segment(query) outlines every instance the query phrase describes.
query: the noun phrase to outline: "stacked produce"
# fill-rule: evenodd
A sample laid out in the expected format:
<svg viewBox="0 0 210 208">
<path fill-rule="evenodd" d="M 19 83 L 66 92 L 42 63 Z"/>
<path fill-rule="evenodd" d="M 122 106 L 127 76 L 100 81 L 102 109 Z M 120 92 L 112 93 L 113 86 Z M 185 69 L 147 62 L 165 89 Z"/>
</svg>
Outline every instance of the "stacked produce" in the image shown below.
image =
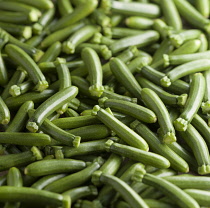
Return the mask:
<svg viewBox="0 0 210 208">
<path fill-rule="evenodd" d="M 0 207 L 9 208 L 47 207 L 80 208 L 187 208 L 210 207 L 210 158 L 209 154 L 210 142 L 210 33 L 210 2 L 206 0 L 88 0 L 0 0 L 0 7 L 0 135 Z"/>
</svg>

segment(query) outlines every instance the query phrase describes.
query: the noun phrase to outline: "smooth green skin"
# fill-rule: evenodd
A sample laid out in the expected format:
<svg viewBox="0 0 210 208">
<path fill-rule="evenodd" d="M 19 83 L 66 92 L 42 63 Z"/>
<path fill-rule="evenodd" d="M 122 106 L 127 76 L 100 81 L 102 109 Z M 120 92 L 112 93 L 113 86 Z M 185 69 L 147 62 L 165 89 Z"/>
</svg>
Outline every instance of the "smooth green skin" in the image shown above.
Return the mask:
<svg viewBox="0 0 210 208">
<path fill-rule="evenodd" d="M 56 68 L 54 63 L 52 62 L 41 62 L 43 63 L 39 63 L 38 65 L 43 73 L 48 73 L 53 72 L 51 71 L 56 69 L 54 68 Z M 74 61 L 66 62 L 67 67 L 70 69 L 71 72 L 74 68 L 77 68 L 83 66 L 84 66 L 84 64 L 82 60 L 77 60 L 79 61 Z"/>
<path fill-rule="evenodd" d="M 78 93 L 78 88 L 74 86 L 73 86 L 66 88 L 56 93 L 52 96 L 43 102 L 36 110 L 34 114 L 29 120 L 27 126 L 27 128 L 31 129 L 30 128 L 32 123 L 35 123 L 35 125 L 40 126 L 49 115 L 66 103 L 70 102 L 73 98 L 75 98 Z M 36 132 L 38 129 L 32 127 L 32 129 L 31 130 Z"/>
<path fill-rule="evenodd" d="M 64 200 L 66 200 L 62 195 L 54 193 L 51 193 L 47 191 L 41 190 L 37 191 L 36 189 L 25 187 L 17 187 L 7 186 L 3 186 L 1 187 L 0 188 L 0 201 L 3 202 L 22 202 L 31 203 L 39 205 L 49 205 L 60 206 L 64 208 L 66 208 L 69 206 L 65 206 Z M 69 203 L 70 205 L 70 199 L 68 199 Z"/>
<path fill-rule="evenodd" d="M 149 198 L 153 199 L 157 199 L 162 197 L 163 195 L 163 193 L 159 191 L 158 191 L 153 187 L 151 186 L 149 187 L 140 194 L 140 195 L 143 199 L 151 197 Z"/>
<path fill-rule="evenodd" d="M 91 95 L 99 97 L 101 96 L 104 90 L 103 83 L 102 84 L 103 79 L 103 75 L 101 63 L 99 58 L 97 54 L 93 49 L 89 48 L 84 48 L 82 51 L 81 55 L 85 65 L 87 68 L 89 76 L 90 81 L 90 85 L 89 90 Z"/>
<path fill-rule="evenodd" d="M 78 160 L 66 159 L 59 160 L 61 159 L 55 159 L 51 160 L 43 160 L 32 163 L 25 168 L 24 172 L 26 175 L 35 176 L 42 176 L 47 175 L 60 173 L 64 173 L 75 172 L 80 170 L 86 167 L 86 163 L 82 161 Z"/>
<path fill-rule="evenodd" d="M 36 189 L 41 190 L 46 186 L 51 183 L 57 180 L 66 176 L 66 174 L 53 174 L 45 176 L 42 177 L 34 183 L 31 185 L 31 189 L 32 188 Z M 35 178 L 37 178 L 36 176 Z"/>
<path fill-rule="evenodd" d="M 65 129 L 73 129 L 81 127 L 95 124 L 100 123 L 101 123 L 97 118 L 96 116 L 89 115 L 85 116 L 71 117 L 69 117 L 56 119 L 51 122 L 60 128 Z"/>
<path fill-rule="evenodd" d="M 80 116 L 79 113 L 72 109 L 68 108 L 65 113 L 66 116 L 69 117 L 79 117 Z"/>
<path fill-rule="evenodd" d="M 30 79 L 26 81 L 17 85 L 14 85 L 10 87 L 9 93 L 14 97 L 18 96 L 25 93 L 34 88 L 34 84 L 32 80 L 30 80 Z"/>
<path fill-rule="evenodd" d="M 172 142 L 174 143 L 168 144 L 168 145 L 171 150 L 172 150 L 184 160 L 188 163 L 190 167 L 192 167 L 193 170 L 196 170 L 197 168 L 197 163 L 195 159 L 192 155 L 192 154 L 188 152 L 185 148 L 178 143 L 176 142 Z"/>
<path fill-rule="evenodd" d="M 168 111 L 166 107 L 162 101 L 156 93 L 152 90 L 148 88 L 143 88 L 141 92 L 142 99 L 145 104 L 155 113 L 158 119 L 158 124 L 159 122 L 160 127 L 163 131 L 163 136 L 162 141 L 165 143 L 169 143 L 169 144 L 175 141 L 176 141 L 175 131 L 171 121 L 170 118 Z"/>
<path fill-rule="evenodd" d="M 8 84 L 9 79 L 8 81 L 8 76 L 6 67 L 4 63 L 4 59 L 3 61 L 1 50 L 0 53 L 0 69 L 1 67 L 0 76 L 0 86 L 2 86 L 2 87 L 6 85 L 7 84 Z"/>
<path fill-rule="evenodd" d="M 187 129 L 185 132 L 181 132 L 179 133 L 181 136 L 190 147 L 193 152 L 194 155 L 198 164 L 198 173 L 203 175 L 206 174 L 210 173 L 210 166 L 209 151 L 206 143 L 202 137 L 196 129 L 190 124 L 189 124 Z"/>
<path fill-rule="evenodd" d="M 82 66 L 81 67 L 74 69 L 71 73 L 72 76 L 77 76 L 84 77 L 88 76 L 88 72 L 86 67 Z"/>
<path fill-rule="evenodd" d="M 152 150 L 156 153 L 163 156 L 164 157 L 169 160 L 170 163 L 172 168 L 180 172 L 187 172 L 189 171 L 189 167 L 185 160 L 183 159 L 169 147 L 165 144 L 161 143 L 157 136 L 145 125 L 137 120 L 130 125 L 136 126 L 134 128 L 137 132 L 140 135 L 146 140 Z"/>
<path fill-rule="evenodd" d="M 10 97 L 5 100 L 5 102 L 9 109 L 16 109 L 22 105 L 24 103 L 28 101 L 33 101 L 35 103 L 39 103 L 43 102 L 47 99 L 49 98 L 57 92 L 57 90 L 53 89 L 47 89 L 40 93 L 38 92 L 29 92 L 16 97 Z"/>
<path fill-rule="evenodd" d="M 73 8 L 70 1 L 68 0 L 59 0 L 57 6 L 58 4 L 58 9 L 61 16 L 65 16 L 73 12 Z"/>
<path fill-rule="evenodd" d="M 161 99 L 165 104 L 172 105 L 182 105 L 182 107 L 185 103 L 187 98 L 187 93 L 185 97 L 183 94 L 183 99 L 182 98 L 182 96 L 172 94 L 167 92 L 157 85 L 156 85 L 152 82 L 151 82 L 143 77 L 139 76 L 135 78 L 143 88 L 148 88 L 154 91 Z M 179 99 L 181 99 L 184 100 L 179 103 Z"/>
<path fill-rule="evenodd" d="M 103 139 L 107 137 L 111 134 L 111 132 L 109 128 L 102 124 L 93 124 L 95 125 L 84 126 L 77 128 L 69 130 L 67 131 L 70 133 L 74 135 L 79 136 L 81 137 L 81 141 L 84 142 L 88 141 L 89 140 L 96 140 Z"/>
<path fill-rule="evenodd" d="M 210 70 L 206 70 L 203 74 L 205 81 L 206 86 L 204 95 L 203 102 L 201 106 L 203 114 L 204 113 L 209 113 L 210 111 L 209 103 L 210 99 L 210 86 L 209 82 L 210 76 Z"/>
<path fill-rule="evenodd" d="M 135 16 L 131 16 L 127 18 L 126 17 L 125 24 L 130 28 L 138 29 L 142 30 L 141 29 L 145 30 L 147 29 L 151 29 L 151 28 L 153 24 L 153 20 L 152 20 L 148 18 L 141 17 Z"/>
<path fill-rule="evenodd" d="M 141 92 L 142 88 L 141 87 L 136 80 L 132 73 L 130 72 L 125 63 L 118 58 L 112 58 L 110 61 L 110 68 L 113 74 L 120 83 L 135 97 L 137 97 L 140 101 L 141 99 Z"/>
<path fill-rule="evenodd" d="M 170 55 L 175 55 L 188 54 L 192 54 L 196 52 L 200 49 L 201 45 L 201 41 L 197 39 L 192 39 L 194 40 L 189 40 L 185 42 L 185 43 L 175 50 L 170 53 Z"/>
<path fill-rule="evenodd" d="M 57 21 L 56 25 L 53 25 L 50 29 L 51 32 L 56 31 L 70 25 L 75 23 L 84 18 L 90 14 L 94 11 L 98 4 L 98 1 L 96 0 L 88 0 L 83 4 L 81 4 L 76 7 L 73 12 L 61 18 Z"/>
<path fill-rule="evenodd" d="M 161 85 L 167 87 L 171 85 L 171 82 L 173 82 L 183 77 L 193 73 L 205 71 L 209 69 L 210 65 L 210 61 L 207 59 L 199 59 L 201 60 L 197 60 L 186 63 L 176 67 L 171 70 L 170 72 L 166 73 L 166 76 L 161 79 Z M 164 80 L 165 78 L 168 79 L 167 82 L 167 84 Z"/>
<path fill-rule="evenodd" d="M 27 101 L 23 104 L 22 105 L 17 112 L 15 116 L 8 126 L 6 130 L 6 132 L 18 132 L 22 130 L 25 126 L 28 118 L 28 110 L 29 110 L 34 108 L 34 104 L 33 101 Z"/>
<path fill-rule="evenodd" d="M 0 184 L 1 186 L 6 185 L 7 179 L 7 175 L 6 174 L 1 176 L 0 177 Z"/>
<path fill-rule="evenodd" d="M 153 4 L 148 4 L 137 2 L 124 2 L 112 1 L 111 4 L 111 11 L 121 14 L 127 15 L 130 16 L 134 15 L 151 18 L 157 18 L 160 14 L 160 9 L 157 5 Z"/>
<path fill-rule="evenodd" d="M 123 19 L 123 15 L 119 14 L 115 14 L 111 15 L 111 26 L 114 27 L 118 26 Z"/>
<path fill-rule="evenodd" d="M 105 89 L 101 97 L 106 97 L 110 99 L 115 99 L 124 101 L 129 102 L 136 103 L 136 101 L 137 103 L 136 98 L 132 98 L 128 96 L 118 94 Z"/>
<path fill-rule="evenodd" d="M 7 35 L 8 34 L 4 34 L 6 33 L 0 31 L 0 70 L 1 68 L 0 73 L 0 86 L 2 86 L 2 87 L 6 85 L 7 83 L 8 85 L 8 72 L 5 65 L 2 55 L 2 50 L 7 43 L 9 39 Z"/>
<path fill-rule="evenodd" d="M 9 33 L 16 36 L 20 36 L 26 39 L 27 39 L 31 38 L 32 34 L 32 28 L 30 26 L 20 25 L 10 23 L 0 22 L 0 27 Z"/>
<path fill-rule="evenodd" d="M 104 45 L 106 44 L 101 45 L 90 43 L 83 43 L 79 44 L 76 48 L 76 52 L 80 52 L 83 48 L 88 47 L 89 47 L 95 50 L 97 53 L 98 55 L 99 53 L 100 57 L 104 58 L 106 60 L 110 59 L 112 56 L 112 54 L 108 47 L 109 46 Z"/>
<path fill-rule="evenodd" d="M 210 50 L 206 50 L 208 51 L 201 52 L 190 54 L 184 54 L 170 55 L 167 57 L 166 57 L 168 62 L 169 62 L 170 65 L 179 65 L 196 60 L 204 59 L 208 59 L 210 55 Z"/>
<path fill-rule="evenodd" d="M 161 1 L 160 2 L 160 6 L 162 10 L 164 18 L 165 18 L 167 24 L 172 27 L 176 30 L 178 31 L 182 29 L 182 21 L 175 5 L 173 1 L 174 0 L 163 0 Z"/>
<path fill-rule="evenodd" d="M 176 172 L 170 169 L 159 169 L 154 172 L 152 172 L 152 174 L 158 177 L 164 177 L 174 175 L 176 175 Z M 141 182 L 135 182 L 137 183 L 132 183 L 131 185 L 132 189 L 136 191 L 139 194 L 146 190 L 149 186 L 145 184 L 144 184 Z M 151 171 L 147 171 L 148 174 Z"/>
<path fill-rule="evenodd" d="M 82 199 L 78 200 L 75 204 L 75 206 L 80 207 L 92 208 L 93 207 L 101 207 L 101 203 L 97 200 L 90 201 L 88 200 L 80 200 Z"/>
<path fill-rule="evenodd" d="M 97 188 L 95 186 L 91 185 L 89 186 L 83 186 L 71 189 L 62 193 L 62 195 L 69 195 L 71 199 L 72 204 L 73 203 L 77 200 L 88 196 L 94 195 L 94 196 L 98 194 Z"/>
<path fill-rule="evenodd" d="M 27 151 L 25 152 L 14 154 L 5 155 L 0 157 L 0 171 L 6 170 L 12 167 L 16 167 L 23 166 L 35 161 L 36 159 L 36 158 L 31 151 Z"/>
<path fill-rule="evenodd" d="M 201 206 L 210 206 L 210 202 L 209 197 L 210 199 L 210 195 L 209 191 L 200 190 L 194 189 L 184 189 L 185 193 L 186 193 L 196 200 L 199 204 Z"/>
<path fill-rule="evenodd" d="M 144 32 L 144 33 L 131 36 L 126 37 L 116 41 L 112 44 L 109 47 L 113 54 L 115 54 L 125 49 L 130 46 L 143 47 L 144 47 L 151 44 L 151 43 L 155 42 L 159 39 L 159 35 L 156 31 L 152 30 Z"/>
<path fill-rule="evenodd" d="M 184 175 L 170 176 L 164 177 L 164 179 L 172 183 L 178 187 L 182 189 L 196 189 L 207 190 L 209 189 L 210 181 L 210 177 L 204 176 L 197 176 L 185 174 Z"/>
<path fill-rule="evenodd" d="M 162 66 L 162 61 L 163 63 L 162 58 L 163 54 L 167 54 L 171 52 L 172 52 L 172 51 L 174 48 L 169 39 L 165 39 L 161 42 L 160 46 L 155 52 L 152 58 L 152 62 L 151 67 L 153 68 L 157 68 L 158 63 L 161 61 L 160 65 L 161 64 Z"/>
<path fill-rule="evenodd" d="M 71 147 L 63 147 L 63 151 L 65 158 L 70 158 L 77 155 L 85 155 L 105 152 L 105 142 L 108 140 L 106 139 L 102 139 L 104 140 L 99 140 L 86 142 L 82 142 L 77 148 Z"/>
<path fill-rule="evenodd" d="M 59 90 L 61 90 L 67 87 L 70 87 L 71 85 L 71 79 L 70 72 L 66 64 L 66 60 L 61 58 L 57 58 L 55 62 L 54 62 L 56 67 L 57 75 L 58 73 L 58 78 L 60 86 L 59 85 Z M 67 110 L 68 106 L 68 104 L 64 104 L 61 108 L 56 111 L 61 114 L 62 114 Z"/>
<path fill-rule="evenodd" d="M 167 196 L 172 200 L 178 205 L 183 208 L 198 208 L 200 207 L 196 201 L 191 197 L 179 188 L 171 183 L 162 178 L 160 178 L 156 176 L 150 174 L 146 174 L 142 180 L 142 182 L 146 184 L 154 187 L 159 190 Z"/>
<path fill-rule="evenodd" d="M 9 169 L 7 176 L 7 185 L 10 186 L 20 187 L 23 186 L 22 176 L 19 169 L 15 167 L 13 167 Z"/>
<path fill-rule="evenodd" d="M 123 171 L 123 168 L 122 168 L 117 172 L 116 176 L 118 177 L 125 182 L 129 184 L 133 181 L 135 183 L 136 180 L 137 182 L 141 181 L 143 176 L 146 172 L 145 170 L 145 166 L 141 163 L 133 163 L 133 161 L 129 161 L 131 162 L 130 165 L 128 161 L 127 167 L 125 166 L 124 166 L 124 170 L 123 172 L 122 169 Z M 122 173 L 120 175 L 120 170 L 121 172 L 122 170 Z"/>
<path fill-rule="evenodd" d="M 53 124 L 51 121 L 46 118 L 40 127 L 40 131 L 41 130 L 45 133 L 53 137 L 53 139 L 54 139 L 62 144 L 69 146 L 71 146 L 78 147 L 80 143 L 80 137 L 65 131 L 62 129 Z"/>
<path fill-rule="evenodd" d="M 173 28 L 168 26 L 162 19 L 155 19 L 153 24 L 153 28 L 157 31 L 158 31 L 162 39 L 168 38 L 171 33 L 173 32 Z"/>
<path fill-rule="evenodd" d="M 4 125 L 8 124 L 10 120 L 10 112 L 7 106 L 1 96 L 0 99 L 0 123 Z"/>
<path fill-rule="evenodd" d="M 72 6 L 70 1 L 66 0 L 62 0 L 58 2 L 58 7 L 59 13 L 62 15 L 60 16 L 65 16 L 73 12 L 74 10 Z"/>
<path fill-rule="evenodd" d="M 106 108 L 109 107 L 112 109 L 120 112 L 131 116 L 139 120 L 143 121 L 147 123 L 155 123 L 157 119 L 155 113 L 150 110 L 149 109 L 137 104 L 126 101 L 119 100 L 115 99 L 103 99 L 105 100 L 101 100 L 101 106 Z M 100 105 L 100 100 L 99 103 Z"/>
<path fill-rule="evenodd" d="M 38 62 L 38 64 L 44 62 L 50 62 L 55 60 L 59 55 L 61 51 L 61 46 L 62 46 L 60 42 L 56 42 L 50 46 L 43 55 Z"/>
<path fill-rule="evenodd" d="M 78 147 L 80 143 L 80 137 L 74 135 L 67 132 L 53 124 L 50 120 L 46 118 L 40 127 L 40 130 L 49 135 L 53 137 L 54 140 L 58 141 L 58 143 L 68 145 L 66 146 L 71 146 Z M 35 110 L 31 110 L 30 109 L 29 114 L 30 119 L 33 114 L 34 114 Z"/>
<path fill-rule="evenodd" d="M 169 38 L 172 44 L 173 45 L 177 48 L 178 48 L 187 41 L 192 40 L 199 38 L 199 37 L 201 33 L 201 31 L 197 29 L 189 29 L 191 30 L 187 30 L 176 33 L 172 32 L 169 36 Z"/>
<path fill-rule="evenodd" d="M 127 183 L 130 183 L 131 179 L 131 178 L 135 180 L 139 177 L 141 178 L 143 172 L 144 175 L 144 167 L 141 166 L 145 166 L 140 163 L 134 163 L 131 161 L 127 163 L 122 167 L 120 168 L 116 175 L 118 177 L 122 180 Z M 109 185 L 105 185 L 100 191 L 98 196 L 97 198 L 103 206 L 108 206 L 109 202 L 112 200 L 116 193 L 114 189 L 110 186 Z M 94 182 L 100 183 L 99 182 L 101 181 L 98 181 L 97 174 Z M 138 176 L 134 178 L 134 176 Z"/>
<path fill-rule="evenodd" d="M 97 99 L 97 97 L 94 97 L 90 95 L 89 88 L 89 82 L 85 79 L 81 77 L 77 76 L 71 76 L 72 81 L 73 85 L 74 85 L 78 87 L 80 92 L 85 95 L 92 98 L 93 99 Z M 134 102 L 134 103 L 136 102 L 135 98 L 132 98 L 128 96 L 118 94 L 106 89 L 104 89 L 103 94 L 102 93 L 101 97 L 106 97 L 112 99 L 124 100 L 125 101 Z"/>
<path fill-rule="evenodd" d="M 136 72 L 140 72 L 143 66 L 150 65 L 152 61 L 152 57 L 148 54 L 141 51 L 139 55 L 131 61 L 130 62 L 127 66 L 128 66 L 128 68 L 131 72 L 132 74 Z"/>
<path fill-rule="evenodd" d="M 144 199 L 144 202 L 151 208 L 161 207 L 162 208 L 174 208 L 174 206 L 163 202 L 157 201 L 159 200 L 151 199 Z M 117 207 L 115 208 L 130 208 L 129 204 L 127 204 L 127 203 L 123 201 L 119 201 L 115 206 Z"/>
<path fill-rule="evenodd" d="M 5 51 L 12 60 L 13 60 L 19 65 L 25 69 L 32 80 L 36 86 L 38 91 L 40 91 L 40 92 L 44 90 L 48 87 L 48 83 L 45 78 L 45 77 L 37 65 L 29 55 L 20 48 L 12 44 L 8 44 L 5 48 Z"/>
<path fill-rule="evenodd" d="M 55 10 L 54 5 L 53 7 L 45 11 L 39 19 L 33 26 L 33 33 L 37 34 L 41 34 L 44 28 L 51 23 L 55 14 Z M 44 31 L 43 33 L 45 33 Z"/>
<path fill-rule="evenodd" d="M 202 74 L 200 73 L 195 73 L 192 77 L 192 81 L 190 85 L 190 89 L 188 98 L 181 114 L 180 115 L 173 123 L 177 131 L 184 131 L 187 129 L 187 125 L 191 122 L 194 116 L 198 111 L 201 105 L 204 95 L 206 84 L 205 85 L 205 80 Z"/>
<path fill-rule="evenodd" d="M 24 24 L 32 22 L 33 20 L 30 19 L 30 13 L 26 14 L 28 13 L 20 12 L 13 12 L 1 10 L 0 13 L 0 21 L 5 22 L 16 24 Z"/>
<path fill-rule="evenodd" d="M 74 53 L 77 46 L 82 43 L 87 41 L 88 40 L 97 32 L 98 28 L 96 26 L 92 25 L 87 25 L 83 27 L 74 32 L 63 44 L 63 52 L 67 53 L 68 54 L 72 54 Z"/>
<path fill-rule="evenodd" d="M 41 43 L 42 42 L 44 37 L 44 33 L 43 33 L 39 35 L 35 35 L 29 39 L 24 42 L 30 46 L 34 47 L 38 47 Z"/>
<path fill-rule="evenodd" d="M 2 99 L 6 100 L 6 98 L 8 98 L 10 96 L 9 91 L 11 86 L 17 84 L 22 83 L 26 77 L 26 73 L 20 70 L 16 70 L 5 87 L 1 95 Z"/>
<path fill-rule="evenodd" d="M 202 15 L 199 11 L 195 10 L 197 9 L 191 5 L 188 1 L 184 0 L 174 0 L 174 2 L 181 16 L 191 24 L 199 28 L 207 31 L 208 33 L 209 29 L 209 20 L 203 16 Z"/>
<path fill-rule="evenodd" d="M 51 43 L 52 45 L 55 41 L 59 41 L 61 42 L 67 38 L 73 33 L 79 29 L 84 26 L 84 22 L 78 22 L 76 23 L 59 30 L 54 32 L 50 34 L 46 37 L 44 39 L 41 43 L 41 48 L 45 48 L 51 46 Z"/>
<path fill-rule="evenodd" d="M 198 39 L 200 40 L 201 44 L 199 48 L 198 52 L 203 52 L 208 50 L 208 41 L 206 35 L 202 33 L 199 37 Z"/>
<path fill-rule="evenodd" d="M 111 23 L 111 21 L 110 17 L 105 14 L 103 10 L 99 8 L 99 9 L 94 10 L 93 15 L 92 13 L 91 17 L 93 20 L 94 21 L 99 25 L 102 27 L 109 27 Z"/>
<path fill-rule="evenodd" d="M 106 143 L 107 151 L 111 151 L 111 152 L 131 159 L 142 163 L 144 164 L 153 166 L 159 168 L 167 168 L 170 166 L 170 162 L 165 158 L 157 154 L 149 152 L 125 145 L 120 144 L 116 143 L 110 141 L 110 144 L 108 144 L 109 141 Z"/>
<path fill-rule="evenodd" d="M 101 166 L 99 170 L 106 174 L 108 174 L 115 175 L 116 173 L 119 169 L 122 163 L 123 159 L 122 157 L 116 154 L 111 154 L 104 164 Z"/>
<path fill-rule="evenodd" d="M 160 80 L 165 74 L 156 70 L 153 68 L 149 66 L 144 66 L 141 71 L 142 75 L 149 80 L 154 83 L 160 86 Z M 168 90 L 176 94 L 179 94 L 188 93 L 189 89 L 189 84 L 181 80 L 176 80 L 170 85 L 172 86 L 167 87 L 167 91 Z"/>
<path fill-rule="evenodd" d="M 41 57 L 43 55 L 43 51 L 40 50 L 34 47 L 22 42 L 11 35 L 5 31 L 6 30 L 1 29 L 1 32 L 5 33 L 8 36 L 9 40 L 10 43 L 15 45 L 19 47 L 27 53 L 32 56 L 35 61 L 37 62 Z"/>
<path fill-rule="evenodd" d="M 140 196 L 126 183 L 122 180 L 114 176 L 100 172 L 99 180 L 103 183 L 109 185 L 118 192 L 120 193 L 120 194 L 127 203 L 133 208 L 139 207 L 144 208 L 148 208 L 147 204 L 146 204 Z"/>
<path fill-rule="evenodd" d="M 120 138 L 128 144 L 132 146 L 143 150 L 148 151 L 149 148 L 148 145 L 143 138 L 136 133 L 131 129 L 116 118 L 111 114 L 105 110 L 99 107 L 100 106 L 95 106 L 93 109 L 93 114 L 96 114 L 97 118 L 102 121 L 105 125 L 115 132 Z"/>
<path fill-rule="evenodd" d="M 13 132 L 0 132 L 0 143 L 14 144 L 19 145 L 37 146 L 42 146 L 49 145 L 51 142 L 51 138 L 46 134 L 37 134 L 31 133 Z"/>
<path fill-rule="evenodd" d="M 210 10 L 210 5 L 208 0 L 202 0 L 198 1 L 200 0 L 195 0 L 195 6 L 198 11 L 206 18 L 210 17 L 209 16 Z"/>
<path fill-rule="evenodd" d="M 72 188 L 74 188 L 83 184 L 91 178 L 93 172 L 100 168 L 100 164 L 98 162 L 94 162 L 84 169 L 75 173 L 69 175 L 54 182 L 45 187 L 44 190 L 46 190 L 52 192 L 61 193 L 68 190 Z"/>
<path fill-rule="evenodd" d="M 191 122 L 191 123 L 199 132 L 203 137 L 208 146 L 210 145 L 210 139 L 209 137 L 210 133 L 210 129 L 208 125 L 204 119 L 200 116 L 197 114 L 196 113 Z"/>
<path fill-rule="evenodd" d="M 23 185 L 22 175 L 21 174 L 18 168 L 14 167 L 13 167 L 9 169 L 7 176 L 7 186 L 9 186 L 22 187 Z M 20 203 L 18 202 L 8 203 L 9 202 L 5 203 L 5 204 L 4 208 L 15 208 L 20 206 Z"/>
<path fill-rule="evenodd" d="M 136 46 L 133 46 L 129 47 L 129 48 L 125 50 L 116 57 L 118 58 L 125 63 L 128 62 L 136 56 L 138 52 L 138 48 L 137 50 Z M 107 81 L 111 78 L 109 77 L 112 76 L 112 72 L 110 68 L 110 62 L 108 62 L 102 66 L 103 74 L 103 78 L 106 82 Z"/>
<path fill-rule="evenodd" d="M 1 1 L 0 4 L 0 8 L 4 10 L 12 11 L 17 12 L 23 12 L 28 13 L 32 11 L 34 11 L 38 17 L 41 16 L 41 11 L 38 9 L 28 5 L 20 2 L 10 1 Z"/>
<path fill-rule="evenodd" d="M 138 35 L 144 33 L 145 31 L 134 29 L 127 28 L 121 27 L 113 27 L 112 29 L 111 27 L 112 37 L 113 38 L 119 39 L 124 38 L 130 36 Z M 114 40 L 112 43 L 110 42 L 109 46 L 110 45 L 115 42 Z"/>
<path fill-rule="evenodd" d="M 16 2 L 20 2 L 21 3 L 30 5 L 34 7 L 36 7 L 40 9 L 49 9 L 54 7 L 53 3 L 49 0 L 35 0 L 37 1 L 29 0 L 16 0 Z M 10 1 L 15 1 L 13 0 L 7 0 Z"/>
</svg>

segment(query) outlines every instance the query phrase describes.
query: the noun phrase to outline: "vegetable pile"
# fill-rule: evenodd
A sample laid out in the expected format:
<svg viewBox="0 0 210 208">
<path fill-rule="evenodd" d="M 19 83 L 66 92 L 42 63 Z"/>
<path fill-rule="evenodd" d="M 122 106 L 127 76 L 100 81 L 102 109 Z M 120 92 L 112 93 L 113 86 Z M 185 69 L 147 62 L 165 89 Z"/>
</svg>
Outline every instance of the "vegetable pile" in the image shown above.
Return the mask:
<svg viewBox="0 0 210 208">
<path fill-rule="evenodd" d="M 57 207 L 68 208 L 189 208 L 210 207 L 210 158 L 209 154 L 210 140 L 210 42 L 210 0 L 204 0 L 76 0 L 0 0 L 0 7 L 0 135 L 0 207 L 9 208 Z"/>
</svg>

